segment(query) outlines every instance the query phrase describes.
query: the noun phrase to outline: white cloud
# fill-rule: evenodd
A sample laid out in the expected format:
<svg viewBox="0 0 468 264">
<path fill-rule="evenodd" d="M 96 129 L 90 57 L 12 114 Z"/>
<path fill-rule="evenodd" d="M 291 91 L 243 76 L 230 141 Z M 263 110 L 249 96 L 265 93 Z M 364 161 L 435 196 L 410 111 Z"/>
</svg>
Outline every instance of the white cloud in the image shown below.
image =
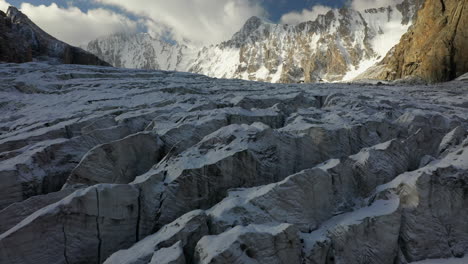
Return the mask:
<svg viewBox="0 0 468 264">
<path fill-rule="evenodd" d="M 307 21 L 312 21 L 316 19 L 318 15 L 326 14 L 327 12 L 331 10 L 331 8 L 326 6 L 320 5 L 316 5 L 309 9 L 303 9 L 302 12 L 291 12 L 283 15 L 280 20 L 280 23 L 285 24 L 296 24 Z"/>
<path fill-rule="evenodd" d="M 352 8 L 359 11 L 362 10 L 373 8 L 377 8 L 384 7 L 391 5 L 395 5 L 400 3 L 404 0 L 352 0 L 351 5 Z"/>
<path fill-rule="evenodd" d="M 19 8 L 44 30 L 57 38 L 74 45 L 84 44 L 98 37 L 122 31 L 135 31 L 139 25 L 145 26 L 149 32 L 154 34 L 167 33 L 177 41 L 187 40 L 195 44 L 214 44 L 228 39 L 243 26 L 246 20 L 252 16 L 266 16 L 267 12 L 262 5 L 266 0 L 131 0 L 91 0 L 100 4 L 103 8 L 91 9 L 85 12 L 73 6 L 73 2 L 69 1 L 69 8 L 60 7 L 53 3 L 49 6 L 24 3 Z M 286 24 L 296 24 L 304 21 L 315 20 L 318 15 L 327 13 L 332 8 L 322 5 L 316 5 L 309 9 L 305 9 L 299 12 L 292 12 L 282 15 L 280 22 Z M 396 4 L 404 0 L 349 0 L 348 5 L 358 10 Z M 136 16 L 138 21 L 134 21 L 125 16 L 106 9 L 106 5 L 118 7 Z M 0 0 L 0 10 L 6 10 L 9 5 L 5 0 Z"/>
<path fill-rule="evenodd" d="M 3 0 L 0 0 L 0 10 L 4 12 L 6 12 L 8 8 L 10 5 L 9 3 Z"/>
<path fill-rule="evenodd" d="M 237 31 L 241 28 L 247 19 L 255 15 L 262 16 L 267 13 L 261 5 L 261 0 L 134 0 L 130 1 L 126 0 L 94 0 L 100 3 L 117 6 L 126 11 L 151 21 L 153 25 L 149 25 L 150 30 L 157 31 L 157 28 L 163 25 L 170 30 L 174 37 L 178 40 L 187 39 L 195 43 L 204 44 L 208 44 L 217 43 L 228 39 Z"/>
<path fill-rule="evenodd" d="M 105 9 L 91 9 L 86 12 L 82 12 L 79 8 L 75 7 L 62 8 L 53 3 L 48 6 L 43 5 L 35 6 L 28 3 L 23 3 L 19 9 L 31 19 L 31 20 L 48 33 L 61 40 L 73 45 L 79 45 L 84 44 L 98 37 L 124 31 L 135 31 L 137 27 L 137 23 L 121 15 Z"/>
</svg>

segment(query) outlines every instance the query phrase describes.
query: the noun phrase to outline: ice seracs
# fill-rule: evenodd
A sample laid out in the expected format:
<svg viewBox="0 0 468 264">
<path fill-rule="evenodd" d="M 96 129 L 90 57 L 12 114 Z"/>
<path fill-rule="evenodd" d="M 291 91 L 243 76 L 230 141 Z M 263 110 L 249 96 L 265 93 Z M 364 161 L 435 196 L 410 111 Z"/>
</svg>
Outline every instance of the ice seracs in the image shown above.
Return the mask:
<svg viewBox="0 0 468 264">
<path fill-rule="evenodd" d="M 188 73 L 126 69 L 106 67 L 27 63 L 0 65 L 0 146 L 0 263 L 217 263 L 221 262 L 252 263 L 260 262 L 283 263 L 405 263 L 444 258 L 463 258 L 468 251 L 467 217 L 468 127 L 466 111 L 468 88 L 462 80 L 435 85 L 311 84 L 275 84 L 215 78 Z"/>
</svg>

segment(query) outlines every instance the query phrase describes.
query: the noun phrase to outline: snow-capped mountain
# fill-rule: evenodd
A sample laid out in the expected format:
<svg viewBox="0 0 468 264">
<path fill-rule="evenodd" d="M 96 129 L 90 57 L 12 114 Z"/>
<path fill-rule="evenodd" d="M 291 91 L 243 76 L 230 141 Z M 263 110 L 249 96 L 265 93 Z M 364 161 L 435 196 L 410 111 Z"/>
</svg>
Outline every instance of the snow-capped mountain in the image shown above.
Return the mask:
<svg viewBox="0 0 468 264">
<path fill-rule="evenodd" d="M 159 37 L 153 37 L 149 34 L 145 33 L 127 34 L 115 34 L 108 37 L 97 39 L 90 42 L 85 48 L 96 55 L 100 58 L 110 63 L 116 67 L 126 68 L 149 69 L 178 70 L 183 71 L 188 67 L 184 63 L 185 54 L 189 54 L 187 46 L 168 42 Z"/>
<path fill-rule="evenodd" d="M 275 24 L 257 17 L 250 18 L 241 29 L 229 40 L 219 44 L 197 49 L 177 44 L 170 44 L 161 38 L 142 33 L 131 35 L 119 34 L 93 41 L 88 45 L 87 49 L 102 59 L 118 67 L 187 71 L 219 78 L 235 78 L 260 81 L 290 83 L 294 82 L 349 81 L 382 59 L 391 48 L 399 42 L 400 38 L 409 28 L 417 11 L 422 4 L 423 0 L 405 0 L 386 7 L 357 11 L 350 8 L 334 9 L 312 21 L 305 22 L 295 25 Z"/>
<path fill-rule="evenodd" d="M 465 51 L 468 46 L 468 0 L 460 1 L 450 1 L 426 0 L 424 7 L 419 11 L 417 19 L 409 31 L 402 36 L 400 41 L 384 59 L 376 65 L 370 68 L 356 79 L 377 79 L 389 81 L 401 79 L 412 82 L 442 82 L 452 80 L 468 72 L 468 53 Z"/>
</svg>

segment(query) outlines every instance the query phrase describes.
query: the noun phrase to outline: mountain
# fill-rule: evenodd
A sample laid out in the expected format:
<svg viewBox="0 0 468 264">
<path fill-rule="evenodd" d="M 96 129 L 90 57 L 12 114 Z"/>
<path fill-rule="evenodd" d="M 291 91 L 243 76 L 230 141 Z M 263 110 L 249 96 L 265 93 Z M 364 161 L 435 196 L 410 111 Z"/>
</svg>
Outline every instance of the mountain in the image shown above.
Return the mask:
<svg viewBox="0 0 468 264">
<path fill-rule="evenodd" d="M 336 9 L 318 17 L 315 21 L 306 22 L 296 25 L 281 25 L 269 23 L 255 17 L 247 21 L 246 25 L 228 41 L 214 47 L 203 50 L 188 71 L 205 74 L 209 76 L 287 83 L 292 82 L 315 82 L 320 80 L 333 81 L 350 80 L 360 71 L 378 61 L 393 45 L 398 43 L 399 38 L 409 27 L 413 12 L 403 14 L 397 6 L 371 9 L 360 12 L 347 8 Z M 397 23 L 398 27 L 392 25 Z"/>
<path fill-rule="evenodd" d="M 388 51 L 395 45 L 410 26 L 422 2 L 421 0 L 405 0 L 401 3 L 385 7 L 365 10 L 361 12 L 348 8 L 334 9 L 312 21 L 305 22 L 297 25 L 274 24 L 257 17 L 250 18 L 239 32 L 233 35 L 231 39 L 222 43 L 198 49 L 189 48 L 175 44 L 168 44 L 159 37 L 153 38 L 146 34 L 126 35 L 115 35 L 90 42 L 87 50 L 118 67 L 189 71 L 219 78 L 236 78 L 261 81 L 290 83 L 295 82 L 342 81 L 350 80 L 383 58 Z"/>
<path fill-rule="evenodd" d="M 94 54 L 103 60 L 108 62 L 116 67 L 127 68 L 150 69 L 179 70 L 184 70 L 188 67 L 185 64 L 184 55 L 188 54 L 188 47 L 184 45 L 180 45 L 176 43 L 169 43 L 160 37 L 153 37 L 146 33 L 126 34 L 120 33 L 104 38 L 97 39 L 89 43 L 86 48 L 90 52 Z"/>
<path fill-rule="evenodd" d="M 34 63 L 0 65 L 0 241 L 0 264 L 81 264 L 85 263 L 128 264 L 254 264 L 349 264 L 468 263 L 468 78 L 434 85 L 309 84 L 275 84 L 228 79 L 216 79 L 190 73 L 77 65 Z M 425 259 L 454 258 L 445 260 Z"/>
<path fill-rule="evenodd" d="M 4 12 L 0 10 L 0 61 L 20 63 L 30 61 L 32 61 L 32 51 L 27 42 L 20 34 L 15 34 L 13 31 L 11 20 Z"/>
<path fill-rule="evenodd" d="M 424 6 L 419 12 L 417 21 L 411 29 L 403 36 L 400 43 L 375 67 L 373 67 L 364 73 L 360 78 L 368 78 L 390 80 L 409 78 L 414 78 L 421 79 L 428 82 L 439 82 L 452 80 L 465 73 L 468 72 L 468 53 L 466 49 L 468 45 L 468 0 L 426 0 Z"/>
<path fill-rule="evenodd" d="M 35 24 L 24 14 L 14 7 L 10 6 L 6 14 L 0 11 L 0 61 L 9 62 L 26 62 L 34 60 L 53 60 L 60 63 L 71 64 L 80 64 L 93 65 L 110 66 L 108 63 L 101 60 L 94 55 L 79 48 L 71 46 L 53 37 L 44 31 Z"/>
</svg>

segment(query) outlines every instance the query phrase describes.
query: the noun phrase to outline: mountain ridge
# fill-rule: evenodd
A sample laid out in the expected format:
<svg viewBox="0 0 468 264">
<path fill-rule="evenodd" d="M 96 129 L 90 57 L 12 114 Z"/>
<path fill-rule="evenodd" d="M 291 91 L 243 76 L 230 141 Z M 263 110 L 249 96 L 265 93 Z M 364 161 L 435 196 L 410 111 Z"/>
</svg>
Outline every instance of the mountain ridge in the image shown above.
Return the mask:
<svg viewBox="0 0 468 264">
<path fill-rule="evenodd" d="M 398 43 L 399 37 L 405 33 L 421 4 L 422 0 L 406 0 L 401 3 L 385 7 L 357 11 L 350 8 L 334 9 L 323 15 L 319 15 L 316 20 L 303 22 L 296 25 L 275 24 L 258 17 L 249 18 L 242 28 L 230 39 L 215 45 L 198 48 L 175 44 L 172 48 L 161 53 L 157 53 L 154 48 L 149 48 L 151 41 L 142 46 L 138 46 L 133 39 L 127 42 L 123 40 L 113 41 L 113 36 L 90 42 L 86 49 L 117 67 L 187 71 L 218 78 L 234 78 L 260 81 L 290 83 L 300 82 L 337 81 L 349 81 L 385 56 L 392 46 Z M 149 60 L 159 61 L 158 55 L 163 58 L 172 57 L 175 52 L 178 56 L 177 65 L 166 63 L 147 64 L 141 62 Z M 132 58 L 122 65 L 112 54 L 120 54 L 121 58 L 125 57 Z M 162 41 L 154 38 L 155 46 L 163 46 Z M 132 47 L 128 54 L 123 51 L 126 44 Z M 140 54 L 156 54 L 139 60 Z"/>
</svg>

